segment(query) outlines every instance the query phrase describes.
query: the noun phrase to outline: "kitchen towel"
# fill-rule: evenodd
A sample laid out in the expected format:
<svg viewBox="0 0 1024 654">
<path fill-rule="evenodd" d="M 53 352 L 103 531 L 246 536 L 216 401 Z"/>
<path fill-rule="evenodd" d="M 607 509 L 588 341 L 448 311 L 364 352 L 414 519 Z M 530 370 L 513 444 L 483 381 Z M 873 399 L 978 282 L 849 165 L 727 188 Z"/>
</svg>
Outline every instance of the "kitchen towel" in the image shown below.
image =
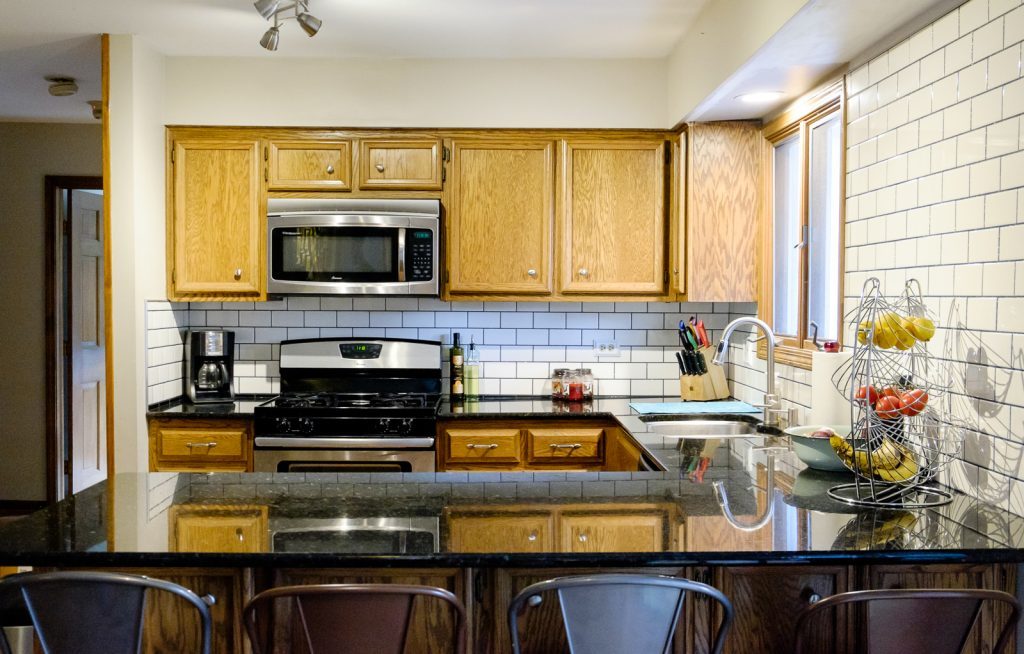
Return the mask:
<svg viewBox="0 0 1024 654">
<path fill-rule="evenodd" d="M 734 414 L 761 413 L 762 410 L 742 401 L 711 401 L 707 402 L 680 402 L 658 403 L 630 403 L 630 407 L 639 414 Z"/>
<path fill-rule="evenodd" d="M 810 374 L 811 388 L 811 406 L 801 424 L 810 425 L 837 425 L 850 424 L 850 404 L 843 393 L 837 390 L 833 378 L 837 370 L 848 365 L 853 351 L 847 350 L 842 352 L 834 353 L 816 352 L 812 353 L 812 370 Z"/>
</svg>

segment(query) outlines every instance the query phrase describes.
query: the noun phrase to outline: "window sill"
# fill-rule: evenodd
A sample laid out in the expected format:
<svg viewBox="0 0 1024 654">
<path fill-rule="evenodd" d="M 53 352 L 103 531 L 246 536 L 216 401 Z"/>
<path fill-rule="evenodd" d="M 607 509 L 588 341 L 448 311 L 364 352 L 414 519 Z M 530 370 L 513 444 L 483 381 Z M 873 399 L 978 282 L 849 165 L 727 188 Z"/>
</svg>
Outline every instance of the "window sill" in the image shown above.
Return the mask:
<svg viewBox="0 0 1024 654">
<path fill-rule="evenodd" d="M 812 370 L 812 354 L 814 350 L 810 349 L 804 349 L 788 345 L 779 345 L 775 347 L 774 354 L 775 363 L 788 365 L 807 370 Z M 763 340 L 758 343 L 757 350 L 757 357 L 762 360 L 767 360 L 767 345 Z"/>
</svg>

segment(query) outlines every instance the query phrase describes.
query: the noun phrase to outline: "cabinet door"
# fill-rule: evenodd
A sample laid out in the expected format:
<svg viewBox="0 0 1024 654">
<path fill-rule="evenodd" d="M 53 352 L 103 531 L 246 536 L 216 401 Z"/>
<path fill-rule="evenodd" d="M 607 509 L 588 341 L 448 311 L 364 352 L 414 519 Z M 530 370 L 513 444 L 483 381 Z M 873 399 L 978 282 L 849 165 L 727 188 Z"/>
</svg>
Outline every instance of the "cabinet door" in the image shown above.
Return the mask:
<svg viewBox="0 0 1024 654">
<path fill-rule="evenodd" d="M 645 141 L 568 141 L 564 143 L 563 174 L 561 261 L 561 291 L 566 292 L 624 294 L 661 294 L 665 289 L 665 236 L 666 220 L 665 175 L 665 143 L 661 140 Z"/>
<path fill-rule="evenodd" d="M 604 458 L 604 430 L 599 428 L 581 429 L 569 429 L 565 428 L 551 429 L 534 428 L 527 430 L 528 445 L 527 446 L 529 463 L 553 464 L 576 463 L 601 463 Z"/>
<path fill-rule="evenodd" d="M 267 506 L 206 506 L 174 505 L 170 511 L 171 529 L 170 550 L 178 552 L 248 553 L 269 551 L 268 510 Z"/>
<path fill-rule="evenodd" d="M 520 430 L 516 429 L 488 428 L 490 429 L 479 428 L 475 429 L 445 429 L 445 438 L 447 449 L 445 456 L 446 463 L 465 464 L 512 464 L 512 468 L 521 461 Z"/>
<path fill-rule="evenodd" d="M 269 146 L 269 173 L 268 188 L 275 190 L 327 190 L 344 191 L 351 190 L 351 141 L 270 141 Z"/>
<path fill-rule="evenodd" d="M 927 589 L 946 588 L 950 589 L 981 588 L 1000 590 L 1016 595 L 1016 566 L 984 564 L 950 564 L 946 565 L 873 565 L 866 568 L 862 582 L 864 588 L 875 589 L 907 589 L 912 588 Z M 979 654 L 990 651 L 996 640 L 998 625 L 1005 624 L 1005 608 L 988 605 L 983 608 L 963 650 L 964 654 Z M 1012 641 L 1005 651 L 1016 651 Z"/>
<path fill-rule="evenodd" d="M 559 523 L 561 552 L 657 552 L 666 550 L 666 516 L 662 513 L 597 514 L 588 512 L 577 514 L 563 513 Z"/>
<path fill-rule="evenodd" d="M 815 567 L 811 566 L 753 567 L 727 567 L 716 570 L 713 584 L 729 598 L 734 607 L 734 622 L 725 647 L 725 652 L 749 654 L 788 652 L 794 651 L 795 622 L 798 615 L 817 597 L 821 598 L 848 590 L 848 569 L 843 566 Z M 846 612 L 837 612 L 828 618 L 813 625 L 813 641 L 820 652 L 846 652 L 847 630 Z M 705 625 L 718 625 L 720 615 L 708 615 L 707 610 L 698 620 L 703 620 Z"/>
<path fill-rule="evenodd" d="M 224 471 L 243 472 L 248 469 L 251 458 L 251 423 L 247 420 L 208 421 L 188 419 L 175 420 L 160 419 L 150 421 L 149 429 L 150 447 L 150 471 Z"/>
<path fill-rule="evenodd" d="M 539 511 L 519 513 L 512 515 L 451 515 L 448 521 L 449 535 L 448 548 L 449 552 L 482 553 L 518 553 L 551 552 L 553 544 L 553 524 L 550 512 Z"/>
<path fill-rule="evenodd" d="M 263 234 L 264 215 L 260 180 L 259 140 L 209 138 L 174 141 L 172 205 L 168 258 L 171 262 L 169 298 L 183 300 L 210 298 L 251 300 L 262 295 L 264 287 Z"/>
<path fill-rule="evenodd" d="M 360 140 L 359 175 L 359 188 L 365 190 L 441 190 L 442 183 L 441 143 L 439 139 L 422 139 L 394 140 Z"/>
<path fill-rule="evenodd" d="M 554 215 L 554 147 L 552 141 L 455 140 L 452 147 L 452 175 L 449 192 L 448 264 L 449 268 L 449 290 L 453 293 L 508 294 L 547 294 L 552 292 L 551 243 Z"/>
</svg>

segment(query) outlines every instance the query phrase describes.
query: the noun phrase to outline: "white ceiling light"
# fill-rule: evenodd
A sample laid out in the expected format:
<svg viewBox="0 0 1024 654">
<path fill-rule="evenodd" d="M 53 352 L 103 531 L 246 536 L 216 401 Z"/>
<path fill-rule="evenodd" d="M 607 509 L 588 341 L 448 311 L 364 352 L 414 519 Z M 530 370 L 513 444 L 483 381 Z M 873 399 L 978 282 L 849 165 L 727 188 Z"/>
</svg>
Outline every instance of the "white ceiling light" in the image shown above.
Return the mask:
<svg viewBox="0 0 1024 654">
<path fill-rule="evenodd" d="M 305 32 L 311 37 L 316 35 L 322 25 L 322 21 L 309 13 L 308 6 L 308 0 L 295 0 L 294 2 L 285 4 L 280 0 L 256 0 L 254 6 L 261 16 L 267 19 L 273 19 L 273 26 L 266 31 L 260 40 L 260 45 L 271 52 L 277 50 L 280 36 L 279 27 L 281 21 L 294 18 Z"/>
<path fill-rule="evenodd" d="M 769 103 L 782 98 L 784 94 L 778 91 L 757 91 L 742 94 L 735 97 L 735 99 L 751 104 L 762 104 Z"/>
<path fill-rule="evenodd" d="M 63 76 L 48 76 L 43 78 L 50 83 L 48 90 L 51 95 L 57 97 L 64 97 L 74 95 L 78 90 L 78 86 L 74 78 Z"/>
</svg>

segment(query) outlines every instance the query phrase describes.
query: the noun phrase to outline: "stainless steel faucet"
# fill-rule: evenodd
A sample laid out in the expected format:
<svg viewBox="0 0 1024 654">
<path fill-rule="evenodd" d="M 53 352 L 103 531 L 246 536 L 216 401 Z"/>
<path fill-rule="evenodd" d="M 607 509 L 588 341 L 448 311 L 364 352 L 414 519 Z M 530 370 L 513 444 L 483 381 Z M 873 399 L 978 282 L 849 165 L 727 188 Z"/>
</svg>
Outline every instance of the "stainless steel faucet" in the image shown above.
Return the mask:
<svg viewBox="0 0 1024 654">
<path fill-rule="evenodd" d="M 763 408 L 763 421 L 765 425 L 775 426 L 779 425 L 779 415 L 788 415 L 787 411 L 782 409 L 780 399 L 776 392 L 775 383 L 775 371 L 774 350 L 776 343 L 776 338 L 770 326 L 763 321 L 753 317 L 741 317 L 732 321 L 726 326 L 712 362 L 717 365 L 724 365 L 728 358 L 728 344 L 731 337 L 736 328 L 743 325 L 752 325 L 759 328 L 764 334 L 767 347 L 766 374 L 767 378 L 763 404 L 753 405 L 759 408 Z"/>
</svg>

